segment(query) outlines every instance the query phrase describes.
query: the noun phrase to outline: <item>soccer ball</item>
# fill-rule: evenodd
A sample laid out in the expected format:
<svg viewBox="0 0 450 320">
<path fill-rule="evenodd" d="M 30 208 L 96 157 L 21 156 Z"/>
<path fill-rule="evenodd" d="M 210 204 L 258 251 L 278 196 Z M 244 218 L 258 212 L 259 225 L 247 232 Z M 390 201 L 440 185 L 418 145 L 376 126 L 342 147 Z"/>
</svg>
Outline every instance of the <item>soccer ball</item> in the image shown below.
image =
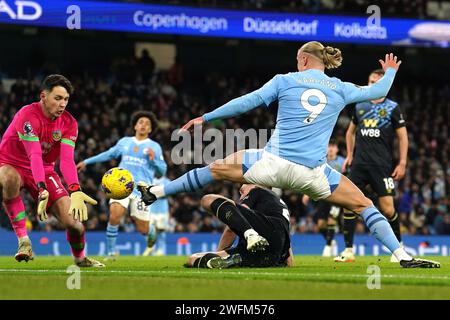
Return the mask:
<svg viewBox="0 0 450 320">
<path fill-rule="evenodd" d="M 102 180 L 102 188 L 108 198 L 119 200 L 127 197 L 133 192 L 134 186 L 134 179 L 132 175 L 128 170 L 116 167 L 109 170 L 103 175 Z"/>
</svg>

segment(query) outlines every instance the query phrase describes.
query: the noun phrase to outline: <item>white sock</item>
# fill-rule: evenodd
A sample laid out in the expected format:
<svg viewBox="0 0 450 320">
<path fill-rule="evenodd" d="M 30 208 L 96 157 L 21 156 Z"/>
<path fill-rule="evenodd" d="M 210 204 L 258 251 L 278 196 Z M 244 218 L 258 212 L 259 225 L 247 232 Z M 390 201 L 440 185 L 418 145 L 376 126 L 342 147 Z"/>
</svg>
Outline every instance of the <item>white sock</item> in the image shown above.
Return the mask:
<svg viewBox="0 0 450 320">
<path fill-rule="evenodd" d="M 164 190 L 164 186 L 154 186 L 150 188 L 150 192 L 154 194 L 157 198 L 161 198 L 165 196 Z"/>
<path fill-rule="evenodd" d="M 245 239 L 248 239 L 249 235 L 250 236 L 260 235 L 253 229 L 249 229 L 245 231 L 244 234 Z"/>
<path fill-rule="evenodd" d="M 405 260 L 408 261 L 412 260 L 413 258 L 405 251 L 403 247 L 399 247 L 401 248 L 396 249 L 393 253 L 398 260 L 399 261 Z"/>
</svg>

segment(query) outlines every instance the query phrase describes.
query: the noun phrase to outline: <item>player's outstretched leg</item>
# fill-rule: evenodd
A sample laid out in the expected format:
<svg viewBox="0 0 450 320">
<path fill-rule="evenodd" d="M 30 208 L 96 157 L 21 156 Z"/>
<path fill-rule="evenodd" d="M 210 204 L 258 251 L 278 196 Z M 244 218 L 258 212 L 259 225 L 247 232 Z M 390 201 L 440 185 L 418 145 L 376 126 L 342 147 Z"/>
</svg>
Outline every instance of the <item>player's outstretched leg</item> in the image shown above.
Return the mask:
<svg viewBox="0 0 450 320">
<path fill-rule="evenodd" d="M 142 181 L 138 182 L 137 188 L 141 192 L 143 201 L 146 205 L 150 205 L 159 198 L 183 192 L 193 192 L 200 189 L 214 181 L 226 180 L 239 183 L 246 183 L 243 177 L 242 165 L 243 157 L 245 150 L 241 150 L 226 157 L 225 159 L 217 160 L 212 163 L 208 166 L 194 169 L 165 185 L 151 186 Z"/>
<path fill-rule="evenodd" d="M 264 250 L 269 245 L 268 241 L 257 233 L 233 202 L 226 198 L 216 195 L 206 195 L 202 198 L 201 203 L 202 207 L 206 210 L 215 214 L 222 222 L 228 226 L 240 237 L 246 239 L 247 243 L 247 250 L 252 251 Z"/>
<path fill-rule="evenodd" d="M 422 259 L 414 259 L 402 248 L 386 218 L 374 207 L 370 199 L 366 198 L 363 194 L 349 179 L 342 175 L 338 186 L 330 196 L 326 200 L 361 215 L 370 231 L 371 235 L 372 234 L 395 255 L 400 262 L 401 266 L 406 268 L 413 264 L 417 268 L 436 268 L 440 266 L 439 263 Z"/>
<path fill-rule="evenodd" d="M 146 205 L 150 205 L 159 198 L 166 196 L 183 192 L 193 192 L 202 188 L 213 181 L 215 180 L 212 175 L 210 166 L 205 166 L 207 167 L 193 169 L 180 177 L 172 181 L 165 186 L 151 186 L 142 181 L 138 181 L 137 187 L 142 195 L 142 200 Z"/>
</svg>

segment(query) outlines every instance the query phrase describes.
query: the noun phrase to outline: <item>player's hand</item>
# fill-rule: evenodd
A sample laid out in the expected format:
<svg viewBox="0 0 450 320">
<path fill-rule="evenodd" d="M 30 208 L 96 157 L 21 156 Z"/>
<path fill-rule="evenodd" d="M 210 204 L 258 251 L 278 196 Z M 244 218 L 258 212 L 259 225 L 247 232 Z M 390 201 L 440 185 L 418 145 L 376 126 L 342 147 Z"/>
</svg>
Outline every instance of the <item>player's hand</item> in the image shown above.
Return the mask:
<svg viewBox="0 0 450 320">
<path fill-rule="evenodd" d="M 406 165 L 402 164 L 398 164 L 391 175 L 393 179 L 397 181 L 402 179 L 405 175 L 406 167 Z"/>
<path fill-rule="evenodd" d="M 203 117 L 198 117 L 196 118 L 191 120 L 182 127 L 179 131 L 179 133 L 183 131 L 188 131 L 194 127 L 195 125 L 199 125 L 203 123 L 204 121 Z"/>
<path fill-rule="evenodd" d="M 153 149 L 149 148 L 148 147 L 147 154 L 148 155 L 150 160 L 154 160 L 155 156 L 155 153 Z"/>
<path fill-rule="evenodd" d="M 87 206 L 86 206 L 85 202 L 87 202 L 93 205 L 97 205 L 97 201 L 93 199 L 81 191 L 75 191 L 70 195 L 71 203 L 69 210 L 69 214 L 73 216 L 74 219 L 79 221 L 82 222 L 88 220 Z"/>
<path fill-rule="evenodd" d="M 385 71 L 389 68 L 392 68 L 396 70 L 397 71 L 402 61 L 400 60 L 397 61 L 397 56 L 393 56 L 395 55 L 392 53 L 388 54 L 386 54 L 384 62 L 381 58 L 379 61 L 384 71 Z"/>
<path fill-rule="evenodd" d="M 77 171 L 80 172 L 84 170 L 86 166 L 86 164 L 82 161 L 78 163 L 76 167 L 77 167 Z"/>
<path fill-rule="evenodd" d="M 309 202 L 309 196 L 305 194 L 304 196 L 303 194 L 302 201 L 303 205 L 307 206 Z"/>
<path fill-rule="evenodd" d="M 41 188 L 43 189 L 40 189 L 38 199 L 38 204 L 37 211 L 38 217 L 40 221 L 46 221 L 48 217 L 46 210 L 49 199 L 49 192 L 45 189 Z"/>
<path fill-rule="evenodd" d="M 347 156 L 343 164 L 342 169 L 342 173 L 345 173 L 346 172 L 348 167 L 350 167 L 352 165 L 353 157 L 351 156 Z"/>
</svg>

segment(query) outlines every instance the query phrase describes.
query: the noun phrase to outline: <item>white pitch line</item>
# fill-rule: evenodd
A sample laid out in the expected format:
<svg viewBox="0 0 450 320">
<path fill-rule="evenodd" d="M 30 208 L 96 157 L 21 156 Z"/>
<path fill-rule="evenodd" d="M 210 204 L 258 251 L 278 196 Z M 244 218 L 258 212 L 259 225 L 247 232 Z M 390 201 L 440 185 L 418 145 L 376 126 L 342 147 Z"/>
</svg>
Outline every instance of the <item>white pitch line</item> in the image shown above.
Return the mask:
<svg viewBox="0 0 450 320">
<path fill-rule="evenodd" d="M 171 271 L 131 270 L 106 270 L 96 269 L 94 270 L 81 270 L 81 273 L 92 273 L 97 274 L 101 273 L 110 274 L 116 273 L 117 274 L 146 274 L 150 275 L 169 274 L 176 274 L 180 275 L 187 274 L 193 275 L 200 274 L 208 274 L 212 275 L 217 274 L 227 275 L 258 276 L 264 276 L 287 277 L 291 276 L 310 277 L 327 277 L 350 278 L 367 278 L 369 274 L 348 274 L 326 273 L 298 273 L 294 272 L 284 273 L 256 272 L 250 272 L 228 271 L 222 273 L 203 271 L 177 271 L 175 270 Z M 381 278 L 388 278 L 393 279 L 397 278 L 404 279 L 422 279 L 445 280 L 450 280 L 450 276 L 440 275 L 404 275 L 381 274 Z M 53 270 L 39 269 L 35 270 L 25 269 L 0 269 L 0 273 L 16 272 L 23 273 L 59 273 L 66 274 L 66 270 Z"/>
</svg>

